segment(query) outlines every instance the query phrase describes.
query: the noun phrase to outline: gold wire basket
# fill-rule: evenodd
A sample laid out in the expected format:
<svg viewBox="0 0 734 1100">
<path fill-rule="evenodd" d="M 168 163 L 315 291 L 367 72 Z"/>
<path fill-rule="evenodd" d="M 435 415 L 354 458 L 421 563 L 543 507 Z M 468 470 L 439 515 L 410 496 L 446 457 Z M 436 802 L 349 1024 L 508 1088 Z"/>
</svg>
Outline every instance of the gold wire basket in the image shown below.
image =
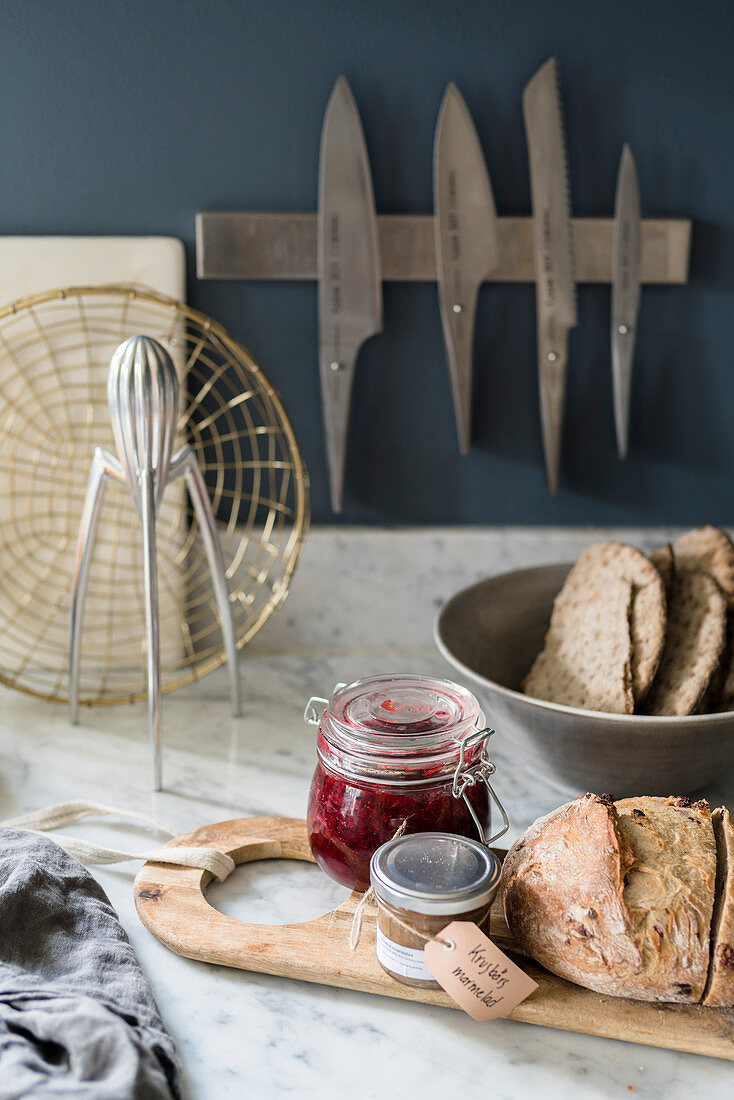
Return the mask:
<svg viewBox="0 0 734 1100">
<path fill-rule="evenodd" d="M 308 477 L 292 428 L 278 395 L 246 350 L 217 323 L 177 301 L 143 287 L 113 286 L 59 289 L 19 300 L 0 310 L 0 682 L 36 696 L 64 702 L 68 697 L 68 641 L 71 583 L 86 484 L 95 446 L 114 447 L 107 402 L 107 378 L 110 359 L 119 342 L 140 333 L 159 340 L 171 355 L 181 378 L 182 399 L 176 446 L 188 441 L 193 446 L 207 485 L 223 551 L 238 649 L 248 642 L 285 597 L 308 525 Z M 126 485 L 109 483 L 91 565 L 81 652 L 80 703 L 106 704 L 147 698 L 144 638 L 144 595 L 140 522 Z M 223 663 L 225 656 L 205 551 L 191 504 L 181 482 L 168 486 L 158 514 L 157 530 L 160 610 L 162 691 L 169 691 L 192 682 Z"/>
</svg>

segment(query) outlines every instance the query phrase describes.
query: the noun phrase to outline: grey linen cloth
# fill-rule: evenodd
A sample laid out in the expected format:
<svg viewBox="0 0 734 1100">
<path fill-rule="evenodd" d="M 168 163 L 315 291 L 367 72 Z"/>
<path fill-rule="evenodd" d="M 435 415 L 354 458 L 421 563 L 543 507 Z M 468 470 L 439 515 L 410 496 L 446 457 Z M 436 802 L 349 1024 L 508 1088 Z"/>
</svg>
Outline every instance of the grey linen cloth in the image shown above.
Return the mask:
<svg viewBox="0 0 734 1100">
<path fill-rule="evenodd" d="M 55 1097 L 103 1100 L 167 1100 L 178 1097 L 179 1066 L 174 1044 L 164 1027 L 150 989 L 130 943 L 104 891 L 80 863 L 49 839 L 21 829 L 0 828 L 0 1100 Z"/>
</svg>

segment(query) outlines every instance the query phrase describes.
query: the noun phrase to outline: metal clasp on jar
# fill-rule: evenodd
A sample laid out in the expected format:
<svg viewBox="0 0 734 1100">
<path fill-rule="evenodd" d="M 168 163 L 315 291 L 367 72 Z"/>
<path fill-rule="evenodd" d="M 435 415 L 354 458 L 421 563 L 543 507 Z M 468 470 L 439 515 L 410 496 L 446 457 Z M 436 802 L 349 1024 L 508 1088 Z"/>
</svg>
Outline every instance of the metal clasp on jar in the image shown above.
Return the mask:
<svg viewBox="0 0 734 1100">
<path fill-rule="evenodd" d="M 305 722 L 312 725 L 319 726 L 324 709 L 328 706 L 329 700 L 322 697 L 311 697 L 308 701 L 305 708 L 303 716 Z"/>
<path fill-rule="evenodd" d="M 323 712 L 329 705 L 330 699 L 315 696 L 310 698 L 306 705 L 303 717 L 305 722 L 312 725 L 319 726 Z M 347 685 L 345 681 L 335 684 L 334 693 Z"/>
<path fill-rule="evenodd" d="M 469 735 L 459 743 L 460 747 L 459 760 L 453 778 L 452 793 L 454 797 L 463 799 L 477 828 L 481 842 L 488 846 L 504 835 L 509 829 L 508 815 L 490 783 L 490 778 L 496 771 L 495 765 L 489 758 L 487 752 L 488 742 L 494 730 L 487 727 Z M 467 789 L 481 782 L 484 783 L 492 800 L 501 814 L 503 827 L 489 838 L 485 837 L 484 829 L 467 795 Z M 478 745 L 482 746 L 478 759 L 471 764 L 467 763 L 467 758 Z"/>
</svg>

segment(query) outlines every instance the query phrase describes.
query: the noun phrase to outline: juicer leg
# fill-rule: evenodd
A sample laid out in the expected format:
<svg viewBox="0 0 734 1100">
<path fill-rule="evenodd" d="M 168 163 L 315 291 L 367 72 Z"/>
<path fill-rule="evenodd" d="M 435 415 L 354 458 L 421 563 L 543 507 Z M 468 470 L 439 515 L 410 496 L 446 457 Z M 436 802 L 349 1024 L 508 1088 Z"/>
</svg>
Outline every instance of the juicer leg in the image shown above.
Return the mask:
<svg viewBox="0 0 734 1100">
<path fill-rule="evenodd" d="M 111 476 L 118 476 L 118 463 L 109 453 L 98 447 L 95 451 L 89 475 L 81 521 L 73 579 L 70 609 L 69 644 L 69 701 L 71 723 L 77 725 L 79 718 L 79 676 L 81 637 L 89 571 L 107 479 Z"/>
<path fill-rule="evenodd" d="M 155 483 L 153 470 L 149 468 L 142 471 L 140 478 L 141 500 L 141 516 L 143 536 L 144 578 L 145 585 L 148 699 L 149 724 L 153 762 L 153 790 L 160 791 L 162 786 L 162 761 L 160 727 L 161 696 L 160 675 L 160 644 L 156 538 Z"/>
<path fill-rule="evenodd" d="M 241 713 L 241 703 L 236 644 L 224 560 L 204 479 L 194 453 L 190 446 L 185 446 L 174 459 L 176 471 L 184 473 L 206 551 L 219 613 L 224 646 L 228 661 L 232 714 L 238 717 Z"/>
</svg>

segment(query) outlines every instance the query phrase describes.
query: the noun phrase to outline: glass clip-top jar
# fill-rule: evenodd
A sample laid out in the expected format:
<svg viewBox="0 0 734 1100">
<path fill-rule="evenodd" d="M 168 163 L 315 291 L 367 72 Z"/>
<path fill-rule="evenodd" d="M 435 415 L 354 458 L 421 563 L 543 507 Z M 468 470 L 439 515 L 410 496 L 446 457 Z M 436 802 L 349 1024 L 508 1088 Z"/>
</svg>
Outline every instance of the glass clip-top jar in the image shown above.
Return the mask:
<svg viewBox="0 0 734 1100">
<path fill-rule="evenodd" d="M 369 885 L 369 865 L 373 852 L 403 828 L 406 833 L 437 832 L 476 836 L 487 846 L 509 829 L 508 817 L 489 780 L 496 770 L 488 755 L 488 741 L 494 731 L 485 725 L 484 716 L 475 697 L 466 689 L 450 681 L 410 675 L 384 675 L 336 686 L 330 699 L 312 698 L 306 706 L 304 720 L 318 726 L 316 767 L 309 796 L 308 827 L 311 849 L 317 863 L 330 876 L 346 886 L 365 891 Z M 491 836 L 485 836 L 491 820 L 490 799 L 496 804 L 503 826 Z"/>
</svg>

